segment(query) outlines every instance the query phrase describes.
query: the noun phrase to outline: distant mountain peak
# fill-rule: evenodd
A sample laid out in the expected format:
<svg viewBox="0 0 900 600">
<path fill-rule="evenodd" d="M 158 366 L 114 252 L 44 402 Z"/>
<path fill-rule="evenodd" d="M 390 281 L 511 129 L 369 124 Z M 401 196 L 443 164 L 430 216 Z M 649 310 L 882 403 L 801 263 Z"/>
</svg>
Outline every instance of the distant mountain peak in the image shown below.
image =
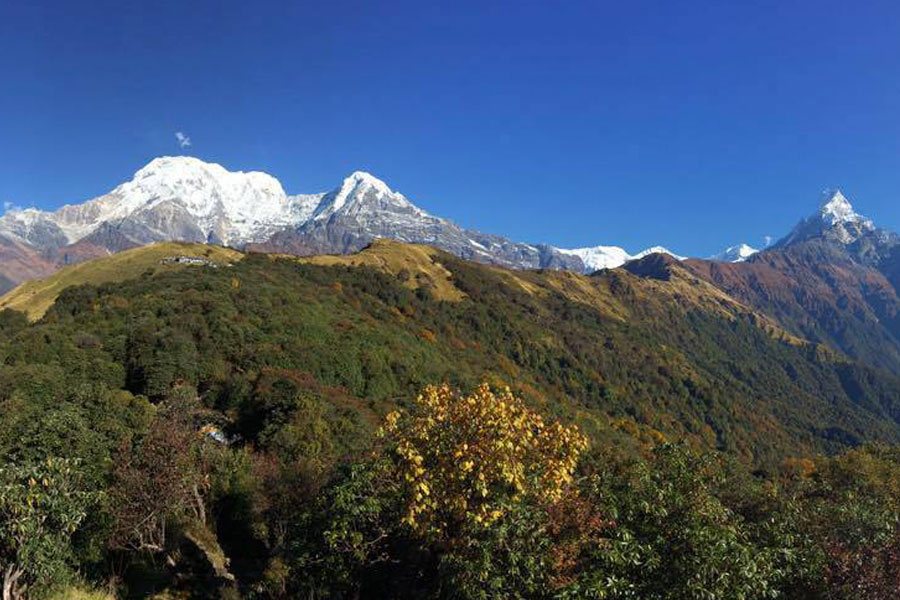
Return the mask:
<svg viewBox="0 0 900 600">
<path fill-rule="evenodd" d="M 667 254 L 677 260 L 684 260 L 685 257 L 675 254 L 663 246 L 655 246 L 646 249 L 634 255 L 629 254 L 625 249 L 617 246 L 596 246 L 592 247 L 573 249 L 557 249 L 561 254 L 579 257 L 589 271 L 594 271 L 619 267 L 630 261 L 641 259 L 652 254 Z"/>
<path fill-rule="evenodd" d="M 150 161 L 136 172 L 130 180 L 119 185 L 108 193 L 80 204 L 66 205 L 53 212 L 37 211 L 6 215 L 0 220 L 0 232 L 9 231 L 28 243 L 42 247 L 59 247 L 114 230 L 133 246 L 170 239 L 190 241 L 218 240 L 222 243 L 236 245 L 268 238 L 273 230 L 293 225 L 297 221 L 298 203 L 287 197 L 278 179 L 262 172 L 229 171 L 220 165 L 188 156 L 161 156 Z"/>
<path fill-rule="evenodd" d="M 866 218 L 856 213 L 851 203 L 842 193 L 839 189 L 824 190 L 820 212 L 821 218 L 831 226 L 841 223 L 858 222 L 869 221 Z"/>
<path fill-rule="evenodd" d="M 856 212 L 851 203 L 839 189 L 831 189 L 823 192 L 821 204 L 818 212 L 800 222 L 791 233 L 777 243 L 775 247 L 783 247 L 795 243 L 817 238 L 823 239 L 846 246 L 876 231 L 876 227 L 872 221 Z"/>
<path fill-rule="evenodd" d="M 355 171 L 346 177 L 338 188 L 325 195 L 313 214 L 312 221 L 319 221 L 326 220 L 335 214 L 349 211 L 364 212 L 368 210 L 382 210 L 387 206 L 425 216 L 426 213 L 414 205 L 402 194 L 391 189 L 384 181 L 365 171 Z"/>
<path fill-rule="evenodd" d="M 180 166 L 196 167 L 201 166 L 211 166 L 220 168 L 224 170 L 224 167 L 215 163 L 207 162 L 193 156 L 181 155 L 163 155 L 152 159 L 134 174 L 137 175 L 154 172 L 159 169 L 176 168 Z"/>
<path fill-rule="evenodd" d="M 378 196 L 402 196 L 402 194 L 396 193 L 383 181 L 369 173 L 362 171 L 355 171 L 344 179 L 339 189 L 334 202 L 335 210 L 339 209 L 346 201 L 354 196 L 359 196 L 371 190 Z"/>
<path fill-rule="evenodd" d="M 560 252 L 566 255 L 579 257 L 588 270 L 593 271 L 616 268 L 622 265 L 632 259 L 631 255 L 623 248 L 616 246 L 598 246 L 573 249 L 559 249 Z"/>
<path fill-rule="evenodd" d="M 757 249 L 752 247 L 745 243 L 742 243 L 728 248 L 722 252 L 711 257 L 710 259 L 719 262 L 744 262 L 751 256 L 757 253 Z"/>
<path fill-rule="evenodd" d="M 665 247 L 661 246 L 653 246 L 642 251 L 637 254 L 632 256 L 633 261 L 655 254 L 660 254 L 670 256 L 678 261 L 685 260 L 687 257 L 676 254 Z"/>
<path fill-rule="evenodd" d="M 141 185 L 147 185 L 148 180 L 157 185 L 173 186 L 179 183 L 204 179 L 214 181 L 220 185 L 225 180 L 229 180 L 232 185 L 241 185 L 247 180 L 251 180 L 262 187 L 267 187 L 281 195 L 285 195 L 280 183 L 275 177 L 260 171 L 230 171 L 218 163 L 207 162 L 192 156 L 162 156 L 153 159 L 135 173 L 131 181 L 125 183 L 118 187 Z"/>
<path fill-rule="evenodd" d="M 348 186 L 368 186 L 373 188 L 380 193 L 387 194 L 395 194 L 385 182 L 370 173 L 363 171 L 355 171 L 345 178 L 342 185 L 342 189 Z"/>
</svg>

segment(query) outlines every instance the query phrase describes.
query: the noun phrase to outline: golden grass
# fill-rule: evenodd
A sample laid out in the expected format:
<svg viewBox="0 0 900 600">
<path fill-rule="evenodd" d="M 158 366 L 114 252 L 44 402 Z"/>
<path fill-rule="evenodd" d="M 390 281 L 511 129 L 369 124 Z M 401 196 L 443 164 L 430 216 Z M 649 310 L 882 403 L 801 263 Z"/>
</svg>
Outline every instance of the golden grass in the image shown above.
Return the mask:
<svg viewBox="0 0 900 600">
<path fill-rule="evenodd" d="M 518 276 L 510 272 L 511 284 L 521 286 L 532 294 L 552 292 L 560 293 L 572 301 L 591 306 L 607 317 L 623 321 L 634 317 L 625 296 L 631 296 L 631 301 L 673 304 L 684 310 L 698 309 L 731 320 L 748 317 L 754 325 L 776 340 L 794 346 L 805 345 L 809 343 L 783 330 L 775 321 L 733 298 L 707 281 L 698 278 L 678 265 L 672 265 L 671 276 L 667 281 L 634 275 L 621 269 L 595 276 L 588 276 L 568 271 L 520 272 Z M 628 293 L 624 296 L 621 288 L 628 288 Z"/>
<path fill-rule="evenodd" d="M 228 264 L 241 259 L 244 255 L 237 251 L 212 245 L 166 242 L 133 249 L 82 263 L 65 267 L 45 278 L 26 281 L 0 298 L 0 310 L 9 308 L 23 312 L 33 321 L 43 316 L 64 289 L 71 286 L 88 283 L 97 285 L 110 282 L 122 281 L 138 277 L 147 271 L 158 272 L 169 269 L 187 268 L 182 265 L 167 265 L 162 263 L 163 259 L 170 257 L 185 256 L 205 258 L 217 264 Z"/>
<path fill-rule="evenodd" d="M 327 266 L 337 265 L 356 266 L 370 266 L 394 275 L 409 274 L 403 284 L 413 290 L 425 286 L 430 287 L 433 294 L 438 300 L 461 301 L 465 295 L 453 284 L 451 272 L 438 261 L 439 252 L 430 246 L 379 239 L 357 254 L 347 255 L 325 255 L 297 258 L 301 262 Z"/>
<path fill-rule="evenodd" d="M 639 301 L 675 303 L 685 309 L 697 309 L 717 314 L 726 319 L 749 316 L 754 324 L 776 340 L 793 345 L 802 345 L 809 343 L 786 332 L 770 318 L 757 312 L 733 298 L 706 281 L 699 279 L 677 265 L 672 267 L 672 277 L 667 281 L 641 277 L 619 270 L 613 275 L 591 277 L 567 271 L 516 271 L 488 265 L 483 265 L 502 276 L 508 285 L 519 287 L 530 294 L 560 293 L 571 300 L 591 306 L 610 318 L 624 320 L 632 317 L 630 309 L 621 297 L 621 292 L 612 289 L 614 279 L 630 288 L 633 298 Z M 423 279 L 430 284 L 437 298 L 459 302 L 465 295 L 454 286 L 451 273 L 440 263 L 438 251 L 431 247 L 388 240 L 377 240 L 371 246 L 354 255 L 323 255 L 298 259 L 312 264 L 357 266 L 368 265 L 392 274 L 411 273 L 404 284 L 413 289 L 422 285 Z"/>
</svg>

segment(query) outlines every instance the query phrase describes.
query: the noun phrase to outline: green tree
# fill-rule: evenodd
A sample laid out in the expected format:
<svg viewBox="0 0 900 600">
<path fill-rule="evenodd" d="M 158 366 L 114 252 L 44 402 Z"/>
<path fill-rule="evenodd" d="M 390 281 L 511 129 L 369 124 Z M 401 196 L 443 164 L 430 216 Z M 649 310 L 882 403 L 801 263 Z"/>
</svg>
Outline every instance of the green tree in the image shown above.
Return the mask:
<svg viewBox="0 0 900 600">
<path fill-rule="evenodd" d="M 69 562 L 72 558 L 71 538 L 86 514 L 86 510 L 94 499 L 93 495 L 84 491 L 81 486 L 81 475 L 76 462 L 63 459 L 48 458 L 44 462 L 33 464 L 10 464 L 0 468 L 0 564 L 3 580 L 3 600 L 18 600 L 30 587 L 51 588 L 71 575 Z"/>
<path fill-rule="evenodd" d="M 697 455 L 680 446 L 667 444 L 656 448 L 649 460 L 640 460 L 623 468 L 605 470 L 599 475 L 594 497 L 616 523 L 607 544 L 595 550 L 581 585 L 597 597 L 672 600 L 746 600 L 778 597 L 782 574 L 780 549 L 759 545 L 754 529 L 720 500 L 719 494 L 725 482 L 722 468 L 716 455 Z"/>
</svg>

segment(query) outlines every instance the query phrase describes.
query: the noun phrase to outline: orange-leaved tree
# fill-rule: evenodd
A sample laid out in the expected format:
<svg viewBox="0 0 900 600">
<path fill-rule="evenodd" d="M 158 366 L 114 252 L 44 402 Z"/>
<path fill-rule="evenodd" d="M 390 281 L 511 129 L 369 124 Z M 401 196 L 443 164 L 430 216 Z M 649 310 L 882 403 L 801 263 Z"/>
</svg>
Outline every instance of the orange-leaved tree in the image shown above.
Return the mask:
<svg viewBox="0 0 900 600">
<path fill-rule="evenodd" d="M 487 527 L 505 515 L 512 504 L 525 499 L 545 506 L 558 502 L 570 487 L 580 454 L 587 448 L 587 439 L 574 427 L 545 421 L 541 415 L 530 409 L 507 388 L 495 392 L 485 383 L 469 395 L 458 394 L 447 385 L 426 387 L 417 400 L 418 410 L 411 413 L 390 413 L 382 432 L 394 456 L 407 496 L 404 522 L 419 533 L 435 539 L 451 539 L 464 527 Z"/>
</svg>

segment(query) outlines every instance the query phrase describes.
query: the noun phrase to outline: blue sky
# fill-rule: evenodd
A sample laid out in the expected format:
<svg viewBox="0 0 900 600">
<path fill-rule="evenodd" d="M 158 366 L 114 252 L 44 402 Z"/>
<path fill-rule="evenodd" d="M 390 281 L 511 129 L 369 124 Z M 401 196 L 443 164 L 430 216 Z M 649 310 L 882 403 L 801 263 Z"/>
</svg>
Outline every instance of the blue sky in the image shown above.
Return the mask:
<svg viewBox="0 0 900 600">
<path fill-rule="evenodd" d="M 127 178 L 156 155 L 187 153 L 236 169 L 270 171 L 293 193 L 328 190 L 354 169 L 371 171 L 426 209 L 464 225 L 526 241 L 543 241 L 566 247 L 617 243 L 633 251 L 654 243 L 701 257 L 740 240 L 759 245 L 763 236 L 784 234 L 799 218 L 815 210 L 821 189 L 839 185 L 859 209 L 881 225 L 900 230 L 900 3 L 894 2 L 697 2 L 440 2 L 233 2 L 5 1 L 0 2 L 0 201 L 50 208 L 102 194 Z M 181 131 L 192 144 L 182 151 L 174 134 Z"/>
</svg>

